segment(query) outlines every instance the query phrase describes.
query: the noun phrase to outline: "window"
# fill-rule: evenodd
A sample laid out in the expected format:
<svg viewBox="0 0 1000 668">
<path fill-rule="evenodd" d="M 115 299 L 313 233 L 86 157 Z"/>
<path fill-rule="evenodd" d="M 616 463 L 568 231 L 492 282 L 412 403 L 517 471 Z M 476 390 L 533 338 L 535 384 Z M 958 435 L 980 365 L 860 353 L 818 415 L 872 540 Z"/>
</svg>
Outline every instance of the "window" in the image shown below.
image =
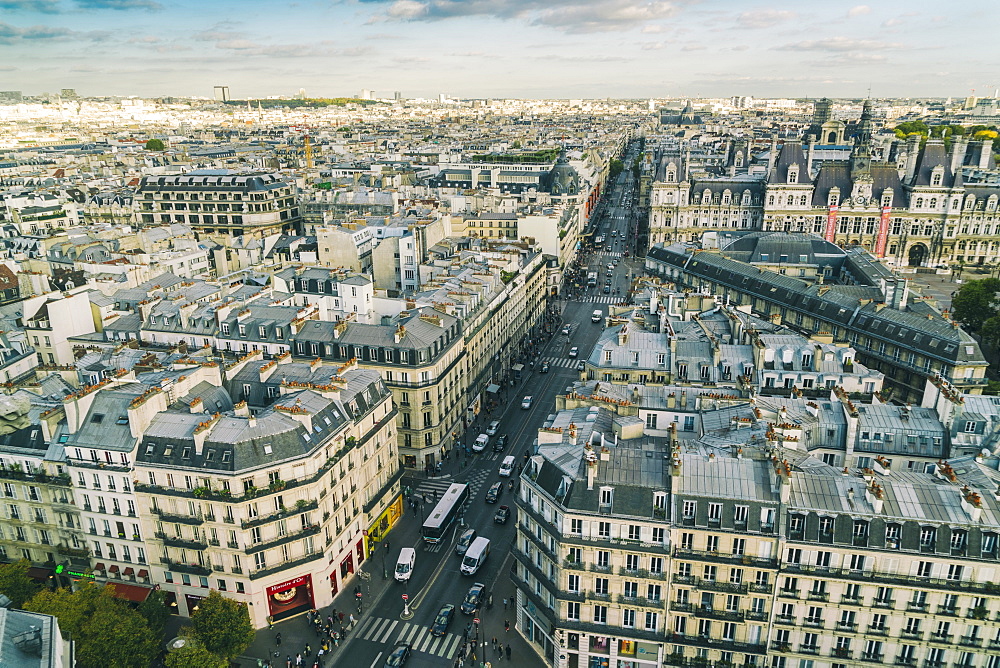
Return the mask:
<svg viewBox="0 0 1000 668">
<path fill-rule="evenodd" d="M 601 624 L 607 624 L 607 606 L 599 605 L 594 605 L 593 619 L 594 623 Z"/>
<path fill-rule="evenodd" d="M 655 612 L 646 612 L 645 619 L 645 629 L 648 631 L 656 631 L 658 626 L 658 619 L 659 615 Z"/>
<path fill-rule="evenodd" d="M 709 503 L 708 508 L 708 514 L 709 524 L 713 523 L 717 524 L 721 521 L 722 507 L 722 503 Z"/>
<path fill-rule="evenodd" d="M 622 612 L 622 626 L 625 628 L 634 628 L 635 624 L 635 610 L 625 609 Z"/>
<path fill-rule="evenodd" d="M 646 598 L 651 601 L 659 601 L 661 598 L 661 585 L 648 584 L 647 587 L 647 594 Z"/>
<path fill-rule="evenodd" d="M 696 501 L 684 500 L 682 508 L 682 519 L 689 519 L 693 520 L 695 516 L 696 511 L 697 503 Z"/>
<path fill-rule="evenodd" d="M 611 528 L 611 523 L 601 521 L 598 525 L 598 533 L 599 537 L 604 538 L 610 538 Z"/>
<path fill-rule="evenodd" d="M 748 506 L 736 506 L 734 509 L 734 520 L 735 524 L 740 525 L 746 525 L 748 516 Z"/>
<path fill-rule="evenodd" d="M 567 587 L 568 591 L 576 593 L 580 591 L 580 575 L 570 574 L 568 577 L 568 582 Z"/>
<path fill-rule="evenodd" d="M 575 621 L 579 621 L 580 617 L 580 603 L 576 602 L 567 602 L 567 619 Z"/>
</svg>

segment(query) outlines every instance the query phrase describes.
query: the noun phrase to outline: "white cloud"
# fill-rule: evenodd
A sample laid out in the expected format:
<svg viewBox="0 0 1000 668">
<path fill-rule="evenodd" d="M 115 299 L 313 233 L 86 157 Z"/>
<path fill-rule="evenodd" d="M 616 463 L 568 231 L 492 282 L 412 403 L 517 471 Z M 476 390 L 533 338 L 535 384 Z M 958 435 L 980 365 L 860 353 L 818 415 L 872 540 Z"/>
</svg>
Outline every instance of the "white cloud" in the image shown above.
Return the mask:
<svg viewBox="0 0 1000 668">
<path fill-rule="evenodd" d="M 872 9 L 866 5 L 857 5 L 848 10 L 847 15 L 849 17 L 855 17 L 870 14 Z"/>
<path fill-rule="evenodd" d="M 805 51 L 820 51 L 835 52 L 862 51 L 897 49 L 903 46 L 898 43 L 882 42 L 874 40 L 851 39 L 846 37 L 839 36 L 817 40 L 806 40 L 781 46 L 776 48 L 780 50 Z"/>
<path fill-rule="evenodd" d="M 768 28 L 793 19 L 797 16 L 795 12 L 784 10 L 763 9 L 744 12 L 737 16 L 736 22 L 740 27 L 752 29 Z"/>
</svg>

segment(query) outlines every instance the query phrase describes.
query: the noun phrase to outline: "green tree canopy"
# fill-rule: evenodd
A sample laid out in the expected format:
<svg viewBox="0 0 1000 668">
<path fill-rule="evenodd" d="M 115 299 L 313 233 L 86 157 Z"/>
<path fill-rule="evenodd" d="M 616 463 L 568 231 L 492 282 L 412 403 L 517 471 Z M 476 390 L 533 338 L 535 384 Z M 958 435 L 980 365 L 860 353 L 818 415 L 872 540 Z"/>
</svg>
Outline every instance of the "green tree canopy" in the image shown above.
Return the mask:
<svg viewBox="0 0 1000 668">
<path fill-rule="evenodd" d="M 222 596 L 218 591 L 212 590 L 209 595 L 199 603 L 198 608 L 192 616 L 192 626 L 195 638 L 209 651 L 229 660 L 244 651 L 253 641 L 255 634 L 246 606 L 234 600 Z"/>
<path fill-rule="evenodd" d="M 142 614 L 124 602 L 114 598 L 110 587 L 93 584 L 86 584 L 74 592 L 64 589 L 40 592 L 25 605 L 26 610 L 49 614 L 58 617 L 61 631 L 76 641 L 78 665 L 82 668 L 143 668 L 151 664 L 157 653 L 161 636 L 152 629 Z"/>
<path fill-rule="evenodd" d="M 183 647 L 167 654 L 165 661 L 167 668 L 227 668 L 228 661 L 210 652 L 196 643 L 189 643 Z"/>
<path fill-rule="evenodd" d="M 13 563 L 0 565 L 0 593 L 8 597 L 12 602 L 13 608 L 23 608 L 25 603 L 41 590 L 41 585 L 27 574 L 32 563 L 27 560 L 21 560 Z"/>
<path fill-rule="evenodd" d="M 158 652 L 160 638 L 155 635 L 142 615 L 124 603 L 108 596 L 99 599 L 92 616 L 83 624 L 77 643 L 77 664 L 83 668 L 145 668 L 151 665 Z"/>
<path fill-rule="evenodd" d="M 995 302 L 997 293 L 1000 289 L 1000 279 L 990 278 L 977 280 L 972 280 L 962 285 L 952 300 L 952 314 L 955 319 L 963 323 L 976 332 L 980 331 L 986 321 L 999 314 Z"/>
<path fill-rule="evenodd" d="M 165 151 L 165 145 L 163 141 L 157 138 L 153 138 L 148 140 L 145 145 L 145 149 L 153 151 Z"/>
<path fill-rule="evenodd" d="M 615 179 L 622 172 L 624 168 L 624 164 L 621 160 L 617 159 L 612 159 L 609 164 L 609 179 Z"/>
<path fill-rule="evenodd" d="M 156 590 L 151 592 L 145 601 L 138 606 L 138 611 L 146 620 L 150 628 L 157 637 L 162 637 L 170 614 L 169 610 L 166 604 L 166 593 L 160 590 Z"/>
</svg>

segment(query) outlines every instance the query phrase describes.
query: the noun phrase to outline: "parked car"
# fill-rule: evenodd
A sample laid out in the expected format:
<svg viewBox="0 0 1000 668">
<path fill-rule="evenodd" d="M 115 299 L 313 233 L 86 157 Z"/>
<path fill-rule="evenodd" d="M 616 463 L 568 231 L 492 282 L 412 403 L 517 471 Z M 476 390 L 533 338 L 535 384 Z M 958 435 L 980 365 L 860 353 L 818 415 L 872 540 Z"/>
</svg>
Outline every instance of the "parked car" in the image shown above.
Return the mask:
<svg viewBox="0 0 1000 668">
<path fill-rule="evenodd" d="M 404 666 L 410 654 L 411 647 L 409 643 L 404 641 L 398 641 L 391 652 L 387 657 L 385 663 L 385 668 L 400 668 Z"/>
<path fill-rule="evenodd" d="M 497 503 L 503 492 L 504 484 L 502 481 L 498 481 L 491 486 L 487 492 L 485 498 L 485 502 L 493 504 Z"/>
<path fill-rule="evenodd" d="M 481 605 L 485 594 L 485 584 L 476 582 L 470 589 L 460 607 L 462 613 L 471 615 L 476 612 Z"/>
<path fill-rule="evenodd" d="M 508 442 L 508 435 L 504 434 L 498 437 L 494 443 L 493 447 L 493 451 L 500 452 L 504 450 Z"/>
<path fill-rule="evenodd" d="M 579 353 L 579 348 L 575 346 L 570 349 L 568 356 L 571 358 L 577 358 Z M 606 287 L 605 292 L 609 291 Z"/>
<path fill-rule="evenodd" d="M 480 452 L 484 451 L 489 441 L 489 436 L 485 434 L 480 434 L 475 441 L 472 448 L 474 452 Z"/>
<path fill-rule="evenodd" d="M 493 436 L 497 434 L 500 424 L 498 420 L 494 420 L 489 423 L 485 433 L 489 436 Z"/>
<path fill-rule="evenodd" d="M 523 398 L 521 405 L 521 408 L 526 410 L 530 408 L 533 402 L 533 397 L 530 395 L 528 395 Z"/>
<path fill-rule="evenodd" d="M 496 513 L 494 517 L 494 522 L 498 524 L 505 524 L 509 518 L 510 514 L 510 508 L 506 505 L 501 505 Z"/>
<path fill-rule="evenodd" d="M 453 604 L 445 604 L 439 611 L 432 626 L 431 632 L 433 636 L 439 637 L 444 636 L 452 620 L 455 607 Z"/>
</svg>

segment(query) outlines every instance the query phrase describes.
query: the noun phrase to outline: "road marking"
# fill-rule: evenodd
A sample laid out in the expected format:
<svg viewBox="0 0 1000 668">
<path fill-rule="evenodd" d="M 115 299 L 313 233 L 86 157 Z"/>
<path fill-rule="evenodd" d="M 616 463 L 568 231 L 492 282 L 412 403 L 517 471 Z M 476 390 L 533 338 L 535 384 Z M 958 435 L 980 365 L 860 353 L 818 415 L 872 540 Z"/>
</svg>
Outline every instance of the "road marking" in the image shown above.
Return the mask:
<svg viewBox="0 0 1000 668">
<path fill-rule="evenodd" d="M 386 634 L 387 636 L 392 633 L 395 627 L 399 624 L 399 620 L 392 620 L 392 622 L 388 628 L 386 630 Z"/>
<path fill-rule="evenodd" d="M 436 640 L 428 631 L 423 637 L 422 641 L 419 645 L 418 651 L 429 651 L 428 648 L 432 642 Z"/>
<path fill-rule="evenodd" d="M 371 629 L 377 622 L 380 618 L 374 617 L 366 619 L 355 635 L 357 636 L 361 636 Z"/>
<path fill-rule="evenodd" d="M 380 651 L 376 656 L 375 660 L 371 664 L 370 668 L 374 668 L 379 662 L 381 655 L 382 657 L 382 652 Z"/>
<path fill-rule="evenodd" d="M 372 618 L 373 622 L 369 628 L 361 635 L 362 639 L 371 640 L 380 635 L 378 630 L 386 620 L 383 618 Z"/>
<path fill-rule="evenodd" d="M 459 635 L 451 634 L 451 640 L 447 643 L 448 647 L 447 648 L 442 656 L 449 659 L 453 656 L 457 648 L 460 639 Z"/>
<path fill-rule="evenodd" d="M 406 623 L 408 629 L 400 634 L 400 638 L 407 641 L 411 641 L 414 637 L 415 638 L 420 629 L 420 627 L 415 624 Z"/>
</svg>

